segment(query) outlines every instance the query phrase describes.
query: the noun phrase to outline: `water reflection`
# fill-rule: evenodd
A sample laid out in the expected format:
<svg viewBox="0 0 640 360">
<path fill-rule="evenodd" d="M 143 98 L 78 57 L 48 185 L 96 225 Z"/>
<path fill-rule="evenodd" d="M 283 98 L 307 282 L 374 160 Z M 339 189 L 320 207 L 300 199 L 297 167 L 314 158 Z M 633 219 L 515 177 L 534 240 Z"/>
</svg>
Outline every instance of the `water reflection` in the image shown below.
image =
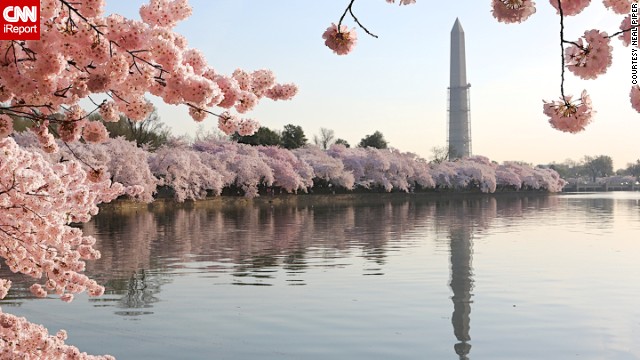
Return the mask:
<svg viewBox="0 0 640 360">
<path fill-rule="evenodd" d="M 438 213 L 439 217 L 446 220 L 443 225 L 447 232 L 447 238 L 449 242 L 450 276 L 449 286 L 453 294 L 451 298 L 454 308 L 451 318 L 454 335 L 457 341 L 454 345 L 454 350 L 460 360 L 468 360 L 471 349 L 470 321 L 473 285 L 473 271 L 472 264 L 474 232 L 478 232 L 489 227 L 492 220 L 497 216 L 498 208 L 498 203 L 494 197 L 484 199 L 448 201 L 440 205 Z M 509 201 L 512 214 L 521 212 L 523 202 L 529 199 L 515 199 L 516 201 Z"/>
<path fill-rule="evenodd" d="M 312 206 L 249 206 L 222 210 L 218 208 L 164 208 L 124 211 L 104 211 L 84 228 L 85 232 L 96 236 L 103 259 L 88 264 L 88 272 L 107 286 L 107 294 L 122 296 L 115 306 L 122 308 L 121 315 L 139 315 L 152 313 L 153 304 L 161 300 L 161 286 L 182 272 L 197 272 L 204 277 L 221 279 L 219 284 L 270 286 L 283 282 L 288 285 L 303 286 L 309 282 L 304 273 L 315 268 L 344 268 L 351 264 L 346 259 L 355 256 L 366 260 L 367 265 L 362 268 L 362 276 L 384 276 L 387 256 L 412 246 L 411 233 L 430 231 L 446 234 L 450 254 L 452 298 L 455 310 L 452 319 L 458 344 L 455 350 L 465 357 L 469 350 L 469 317 L 473 284 L 472 271 L 472 240 L 475 233 L 482 233 L 498 215 L 520 217 L 526 211 L 553 207 L 558 202 L 554 197 L 534 196 L 497 199 L 493 197 L 451 200 L 381 200 L 373 203 Z M 98 299 L 95 305 L 104 306 L 104 300 Z"/>
<path fill-rule="evenodd" d="M 128 281 L 128 277 L 142 270 L 154 269 L 152 277 L 161 274 L 163 270 L 172 272 L 195 268 L 212 275 L 219 273 L 233 273 L 235 285 L 273 285 L 278 272 L 282 270 L 289 276 L 300 277 L 291 283 L 304 284 L 304 274 L 309 267 L 343 267 L 350 264 L 340 261 L 353 255 L 365 259 L 369 265 L 363 269 L 363 275 L 384 275 L 384 266 L 389 252 L 397 251 L 408 244 L 398 244 L 404 235 L 414 230 L 416 226 L 426 226 L 432 219 L 436 205 L 430 202 L 414 203 L 406 200 L 401 202 L 379 202 L 374 205 L 360 206 L 349 205 L 293 207 L 245 207 L 222 211 L 218 209 L 159 209 L 148 211 L 134 211 L 129 213 L 103 212 L 84 228 L 85 232 L 98 238 L 97 246 L 103 255 L 101 261 L 89 263 L 88 271 L 98 277 L 120 275 L 120 280 Z"/>
<path fill-rule="evenodd" d="M 91 305 L 109 309 L 118 319 L 139 320 L 137 324 L 159 317 L 167 308 L 158 304 L 177 302 L 169 287 L 184 278 L 193 289 L 181 284 L 179 295 L 187 299 L 201 294 L 194 288 L 210 286 L 212 293 L 229 293 L 230 301 L 246 300 L 232 297 L 238 294 L 248 294 L 259 297 L 279 293 L 302 297 L 319 296 L 321 290 L 337 294 L 345 289 L 352 291 L 347 311 L 340 313 L 346 319 L 314 318 L 304 323 L 326 324 L 328 334 L 340 327 L 362 331 L 349 322 L 367 323 L 374 329 L 361 337 L 380 335 L 393 317 L 397 319 L 414 310 L 407 323 L 397 326 L 409 339 L 435 317 L 452 315 L 446 325 L 446 350 L 450 356 L 451 346 L 459 359 L 470 359 L 473 342 L 475 351 L 486 348 L 471 341 L 471 316 L 475 282 L 486 283 L 474 275 L 474 267 L 487 266 L 474 261 L 474 245 L 481 250 L 482 239 L 497 232 L 512 232 L 529 217 L 540 223 L 551 224 L 557 217 L 560 200 L 573 210 L 573 200 L 564 196 L 487 196 L 453 199 L 386 197 L 362 203 L 354 202 L 288 206 L 254 205 L 235 207 L 156 208 L 103 211 L 83 229 L 96 237 L 103 259 L 88 263 L 87 273 L 107 286 L 106 296 L 91 300 Z M 438 313 L 421 316 L 425 306 L 432 306 L 433 301 L 401 309 L 404 294 L 409 291 L 415 296 L 427 277 L 435 277 L 438 289 L 428 289 L 444 302 Z M 611 226 L 606 214 L 616 212 L 616 200 L 597 201 L 585 208 L 576 208 L 572 216 L 582 220 L 590 210 L 600 214 L 601 226 Z M 281 319 L 306 319 L 306 315 L 292 314 L 280 309 L 282 316 L 259 318 L 265 328 L 263 336 L 277 328 L 291 330 Z M 424 262 L 438 260 L 437 255 L 426 259 L 420 256 L 431 246 L 444 255 L 436 273 L 425 274 Z M 319 310 L 306 303 L 301 308 L 322 317 L 325 308 L 341 309 L 340 297 L 328 297 Z M 190 317 L 195 309 L 182 308 L 168 314 Z M 15 291 L 9 302 L 18 303 L 28 295 Z M 381 284 L 399 292 L 391 294 L 394 290 L 369 288 Z M 401 347 L 386 335 L 385 339 L 399 351 Z M 625 202 L 625 207 L 636 210 L 638 203 Z M 383 319 L 376 328 L 372 317 Z M 343 287 L 325 286 L 333 282 Z M 563 210 L 564 220 L 571 214 Z M 322 333 L 317 327 L 310 332 Z"/>
<path fill-rule="evenodd" d="M 471 301 L 473 287 L 472 268 L 472 232 L 470 228 L 466 227 L 451 228 L 450 234 L 451 248 L 450 262 L 451 260 L 451 277 L 450 286 L 453 293 L 452 299 L 454 306 L 454 311 L 452 317 L 452 322 L 454 330 L 454 335 L 459 342 L 455 344 L 454 348 L 460 359 L 466 360 L 471 348 L 470 342 L 470 325 Z"/>
<path fill-rule="evenodd" d="M 536 212 L 552 210 L 558 206 L 558 197 L 537 197 L 508 197 L 497 199 L 493 197 L 488 197 L 472 199 L 459 199 L 436 201 L 436 213 L 437 220 L 436 227 L 440 232 L 444 232 L 449 243 L 450 277 L 449 285 L 452 292 L 451 298 L 454 308 L 451 318 L 454 335 L 457 341 L 454 345 L 454 350 L 460 360 L 468 360 L 471 349 L 471 308 L 474 284 L 473 273 L 473 240 L 475 235 L 481 235 L 490 227 L 492 222 L 498 218 L 508 222 L 510 218 L 520 218 L 528 212 Z"/>
</svg>

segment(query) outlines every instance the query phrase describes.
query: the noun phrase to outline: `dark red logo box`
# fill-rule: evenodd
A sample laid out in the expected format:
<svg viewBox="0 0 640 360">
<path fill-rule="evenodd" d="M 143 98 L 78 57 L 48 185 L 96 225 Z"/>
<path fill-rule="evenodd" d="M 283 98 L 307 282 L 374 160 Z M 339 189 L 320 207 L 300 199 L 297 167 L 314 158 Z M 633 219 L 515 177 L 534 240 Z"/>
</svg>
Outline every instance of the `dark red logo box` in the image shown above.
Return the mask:
<svg viewBox="0 0 640 360">
<path fill-rule="evenodd" d="M 0 0 L 0 40 L 40 40 L 40 0 Z"/>
</svg>

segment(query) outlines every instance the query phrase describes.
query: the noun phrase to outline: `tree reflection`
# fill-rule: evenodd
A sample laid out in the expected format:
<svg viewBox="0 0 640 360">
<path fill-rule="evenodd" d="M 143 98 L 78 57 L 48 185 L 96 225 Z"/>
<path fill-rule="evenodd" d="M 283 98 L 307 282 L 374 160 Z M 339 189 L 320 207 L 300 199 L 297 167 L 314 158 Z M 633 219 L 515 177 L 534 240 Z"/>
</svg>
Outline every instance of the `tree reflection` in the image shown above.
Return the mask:
<svg viewBox="0 0 640 360">
<path fill-rule="evenodd" d="M 363 275 L 385 276 L 389 252 L 408 246 L 406 236 L 418 227 L 446 235 L 451 258 L 451 288 L 453 292 L 454 314 L 452 319 L 457 340 L 456 351 L 465 357 L 469 350 L 469 316 L 473 284 L 472 271 L 472 237 L 486 229 L 497 216 L 519 216 L 528 209 L 549 206 L 547 197 L 518 197 L 497 199 L 488 195 L 464 199 L 391 197 L 369 200 L 365 203 L 355 201 L 297 206 L 249 205 L 229 208 L 188 206 L 178 208 L 162 207 L 123 212 L 103 211 L 91 222 L 85 225 L 85 232 L 97 237 L 97 247 L 103 254 L 102 260 L 88 263 L 88 273 L 107 286 L 107 293 L 121 296 L 116 306 L 126 309 L 149 309 L 159 299 L 162 285 L 172 280 L 177 271 L 192 271 L 205 272 L 228 284 L 265 286 L 280 283 L 291 285 L 304 285 L 312 278 L 305 275 L 310 271 L 350 266 L 341 259 L 359 257 L 367 263 L 361 270 Z"/>
</svg>

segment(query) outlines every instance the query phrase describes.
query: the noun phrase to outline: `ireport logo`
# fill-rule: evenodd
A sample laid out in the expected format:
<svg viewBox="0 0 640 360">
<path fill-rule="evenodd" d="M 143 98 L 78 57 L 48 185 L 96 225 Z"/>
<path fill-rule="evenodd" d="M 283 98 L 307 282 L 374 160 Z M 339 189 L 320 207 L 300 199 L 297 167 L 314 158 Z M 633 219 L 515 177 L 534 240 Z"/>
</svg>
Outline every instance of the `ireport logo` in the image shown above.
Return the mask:
<svg viewBox="0 0 640 360">
<path fill-rule="evenodd" d="M 0 0 L 0 40 L 40 40 L 40 0 Z"/>
</svg>

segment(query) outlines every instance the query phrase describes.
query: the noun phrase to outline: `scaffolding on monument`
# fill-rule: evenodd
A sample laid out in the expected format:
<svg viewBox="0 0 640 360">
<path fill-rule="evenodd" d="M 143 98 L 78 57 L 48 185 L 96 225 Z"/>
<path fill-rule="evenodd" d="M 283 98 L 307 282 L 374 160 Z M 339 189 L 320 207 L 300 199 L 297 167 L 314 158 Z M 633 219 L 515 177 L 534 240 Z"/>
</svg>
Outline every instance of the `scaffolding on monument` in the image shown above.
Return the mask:
<svg viewBox="0 0 640 360">
<path fill-rule="evenodd" d="M 466 106 L 463 110 L 466 114 L 467 124 L 466 128 L 465 140 L 468 146 L 468 152 L 470 156 L 472 153 L 471 120 L 470 105 L 470 90 L 471 84 L 467 84 L 466 86 L 462 87 L 454 87 L 455 90 L 463 90 L 466 94 Z M 446 126 L 447 148 L 448 154 L 450 151 L 450 146 L 451 138 L 450 140 L 451 112 L 451 87 L 447 87 L 447 119 Z"/>
</svg>

